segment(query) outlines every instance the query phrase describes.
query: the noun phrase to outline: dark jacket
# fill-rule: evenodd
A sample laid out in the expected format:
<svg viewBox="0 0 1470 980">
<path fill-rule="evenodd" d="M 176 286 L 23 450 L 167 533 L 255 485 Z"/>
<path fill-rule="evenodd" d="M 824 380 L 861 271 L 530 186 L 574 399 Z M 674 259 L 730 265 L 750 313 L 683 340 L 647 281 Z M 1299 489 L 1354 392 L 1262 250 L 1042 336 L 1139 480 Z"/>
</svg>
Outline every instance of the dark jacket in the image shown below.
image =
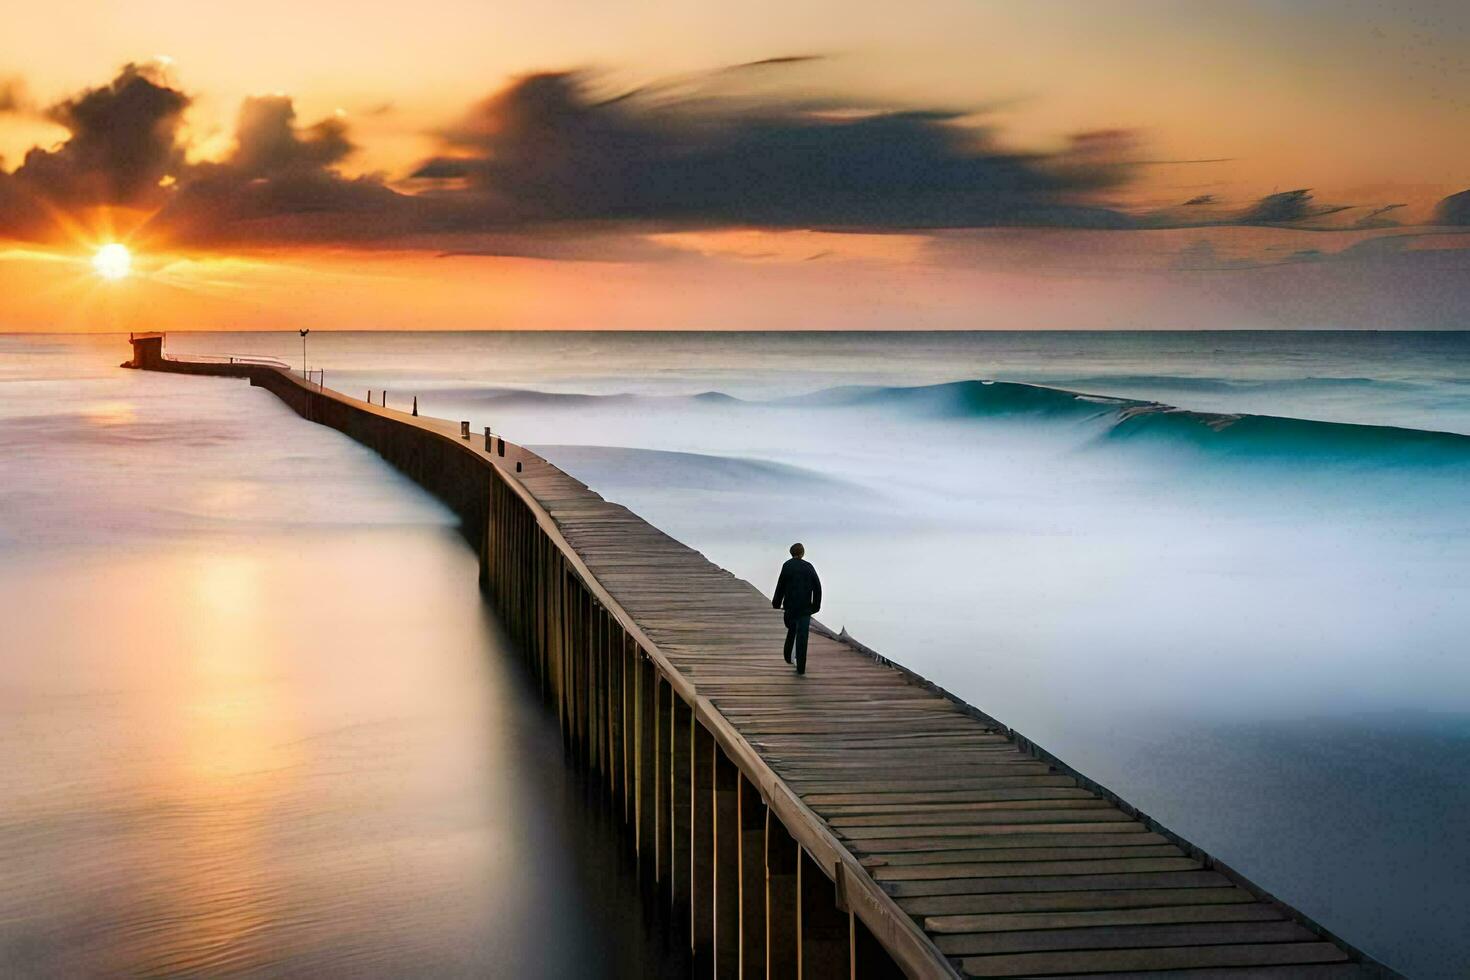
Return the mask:
<svg viewBox="0 0 1470 980">
<path fill-rule="evenodd" d="M 784 562 L 775 590 L 772 602 L 773 608 L 783 608 L 794 615 L 810 615 L 820 611 L 822 592 L 820 580 L 814 567 L 803 559 L 794 557 Z"/>
</svg>

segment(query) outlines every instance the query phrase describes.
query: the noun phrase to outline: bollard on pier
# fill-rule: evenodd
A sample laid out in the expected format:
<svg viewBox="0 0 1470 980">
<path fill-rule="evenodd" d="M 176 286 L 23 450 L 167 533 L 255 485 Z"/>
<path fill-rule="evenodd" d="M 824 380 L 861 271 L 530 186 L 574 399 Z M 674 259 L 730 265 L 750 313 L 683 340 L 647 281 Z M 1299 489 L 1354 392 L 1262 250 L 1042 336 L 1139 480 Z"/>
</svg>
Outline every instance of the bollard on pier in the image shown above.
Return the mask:
<svg viewBox="0 0 1470 980">
<path fill-rule="evenodd" d="M 460 432 L 461 438 L 468 440 L 470 437 L 470 423 L 466 420 L 462 420 L 460 423 Z"/>
</svg>

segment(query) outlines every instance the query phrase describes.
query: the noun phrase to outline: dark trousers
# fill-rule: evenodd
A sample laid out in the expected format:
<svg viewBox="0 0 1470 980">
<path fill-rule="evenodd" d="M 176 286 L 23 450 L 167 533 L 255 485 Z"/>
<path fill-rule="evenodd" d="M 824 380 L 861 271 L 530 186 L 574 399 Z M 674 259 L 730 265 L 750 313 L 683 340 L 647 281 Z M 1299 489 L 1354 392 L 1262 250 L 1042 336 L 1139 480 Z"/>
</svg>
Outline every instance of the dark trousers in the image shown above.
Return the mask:
<svg viewBox="0 0 1470 980">
<path fill-rule="evenodd" d="M 793 658 L 799 673 L 805 673 L 809 627 L 811 618 L 810 614 L 797 613 L 791 610 L 784 610 L 784 621 L 787 628 L 783 654 L 787 662 L 792 662 Z"/>
</svg>

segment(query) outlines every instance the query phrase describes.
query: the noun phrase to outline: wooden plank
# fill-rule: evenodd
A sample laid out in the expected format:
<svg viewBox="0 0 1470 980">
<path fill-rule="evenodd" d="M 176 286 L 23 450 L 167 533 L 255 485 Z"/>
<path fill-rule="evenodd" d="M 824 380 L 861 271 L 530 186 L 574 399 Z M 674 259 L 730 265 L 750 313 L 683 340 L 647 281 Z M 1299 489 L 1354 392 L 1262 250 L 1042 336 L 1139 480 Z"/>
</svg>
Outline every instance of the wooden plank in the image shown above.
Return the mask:
<svg viewBox="0 0 1470 980">
<path fill-rule="evenodd" d="M 1392 975 L 1379 968 L 1353 963 L 1335 963 L 1331 964 L 1302 964 L 1282 966 L 1263 966 L 1187 969 L 1162 972 L 1108 972 L 1108 980 L 1383 980 Z M 1055 976 L 1052 980 L 1097 980 L 1097 974 L 1064 974 Z"/>
<path fill-rule="evenodd" d="M 1012 803 L 998 802 L 885 808 L 881 813 L 823 813 L 828 823 L 835 827 L 846 828 L 894 826 L 900 820 L 905 828 L 1024 822 L 1129 822 L 1133 819 L 1108 803 L 1094 798 L 1088 799 Z"/>
<path fill-rule="evenodd" d="M 943 934 L 960 934 L 1152 924 L 1196 922 L 1263 921 L 1283 919 L 1283 913 L 1275 907 L 1261 902 L 1191 905 L 1064 911 L 938 916 L 927 917 L 923 922 L 927 932 Z"/>
<path fill-rule="evenodd" d="M 1258 921 L 1121 925 L 1103 927 L 1065 928 L 949 935 L 939 937 L 936 943 L 943 952 L 952 955 L 990 955 L 1003 953 L 1078 950 L 1092 950 L 1291 942 L 1295 943 L 1319 941 L 1316 934 L 1294 922 L 1280 921 Z M 1257 906 L 1241 906 L 1249 910 Z"/>
<path fill-rule="evenodd" d="M 1035 833 L 1057 833 L 1118 832 L 1121 828 L 1130 827 L 1142 831 L 1142 825 L 1128 820 L 1126 816 L 1117 811 L 1033 811 L 1029 812 L 1005 812 L 972 815 L 968 823 L 957 825 L 933 825 L 911 826 L 898 825 L 843 827 L 839 829 L 840 836 L 853 840 L 870 839 L 964 837 L 1023 831 Z"/>
<path fill-rule="evenodd" d="M 1202 865 L 1193 858 L 1171 857 L 1048 861 L 1038 859 L 1014 862 L 945 863 L 926 865 L 891 865 L 872 868 L 873 877 L 879 881 L 969 880 L 996 877 L 1021 877 L 1041 875 L 1078 875 L 1197 870 Z"/>
<path fill-rule="evenodd" d="M 1258 901 L 1250 892 L 1232 885 L 1208 888 L 1133 888 L 1075 891 L 1016 892 L 997 894 L 950 895 L 898 898 L 898 905 L 916 916 L 950 915 L 955 916 L 1021 912 L 1095 910 L 1185 905 L 1254 903 Z"/>
<path fill-rule="evenodd" d="M 968 837 L 889 839 L 850 841 L 849 845 L 855 854 L 890 855 L 916 853 L 934 853 L 948 850 L 963 851 L 1005 848 L 1044 847 L 1087 847 L 1146 846 L 1170 843 L 1162 835 L 1142 831 L 1141 827 L 1128 832 L 1112 833 L 1119 828 L 1114 825 L 1098 825 L 1088 828 L 1089 833 L 1037 833 L 1050 828 L 1027 827 L 1018 832 Z"/>
<path fill-rule="evenodd" d="M 1134 847 L 1055 847 L 968 849 L 949 851 L 927 851 L 890 854 L 862 854 L 859 863 L 870 869 L 893 868 L 904 866 L 914 866 L 1000 862 L 1063 861 L 1096 861 L 1118 858 L 1182 857 L 1184 852 L 1173 844 L 1158 845 Z"/>
<path fill-rule="evenodd" d="M 1047 875 L 1030 877 L 972 878 L 909 882 L 898 881 L 881 883 L 885 891 L 894 896 L 908 897 L 1031 891 L 1081 891 L 1123 888 L 1161 888 L 1188 889 L 1226 886 L 1230 881 L 1214 871 L 1182 871 L 1079 875 Z"/>
<path fill-rule="evenodd" d="M 1236 967 L 1328 963 L 1346 960 L 1348 956 L 1335 945 L 1325 942 L 1312 942 L 1163 948 L 1128 950 L 1098 950 L 1012 954 L 963 958 L 960 965 L 966 973 L 976 977 L 1041 976 L 1084 971 L 1091 973 L 1133 970 L 1161 970 L 1219 966 Z"/>
</svg>

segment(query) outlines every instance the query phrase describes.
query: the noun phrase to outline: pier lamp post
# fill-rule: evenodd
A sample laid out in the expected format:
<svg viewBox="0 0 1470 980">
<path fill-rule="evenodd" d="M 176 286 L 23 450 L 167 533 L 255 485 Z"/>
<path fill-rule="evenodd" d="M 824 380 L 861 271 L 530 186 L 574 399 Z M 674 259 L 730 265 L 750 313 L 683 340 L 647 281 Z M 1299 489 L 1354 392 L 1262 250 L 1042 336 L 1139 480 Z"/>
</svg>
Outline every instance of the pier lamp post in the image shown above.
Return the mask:
<svg viewBox="0 0 1470 980">
<path fill-rule="evenodd" d="M 310 329 L 300 329 L 299 333 L 302 339 L 303 349 L 303 378 L 307 373 L 307 351 L 306 340 L 307 336 L 310 332 Z"/>
</svg>

